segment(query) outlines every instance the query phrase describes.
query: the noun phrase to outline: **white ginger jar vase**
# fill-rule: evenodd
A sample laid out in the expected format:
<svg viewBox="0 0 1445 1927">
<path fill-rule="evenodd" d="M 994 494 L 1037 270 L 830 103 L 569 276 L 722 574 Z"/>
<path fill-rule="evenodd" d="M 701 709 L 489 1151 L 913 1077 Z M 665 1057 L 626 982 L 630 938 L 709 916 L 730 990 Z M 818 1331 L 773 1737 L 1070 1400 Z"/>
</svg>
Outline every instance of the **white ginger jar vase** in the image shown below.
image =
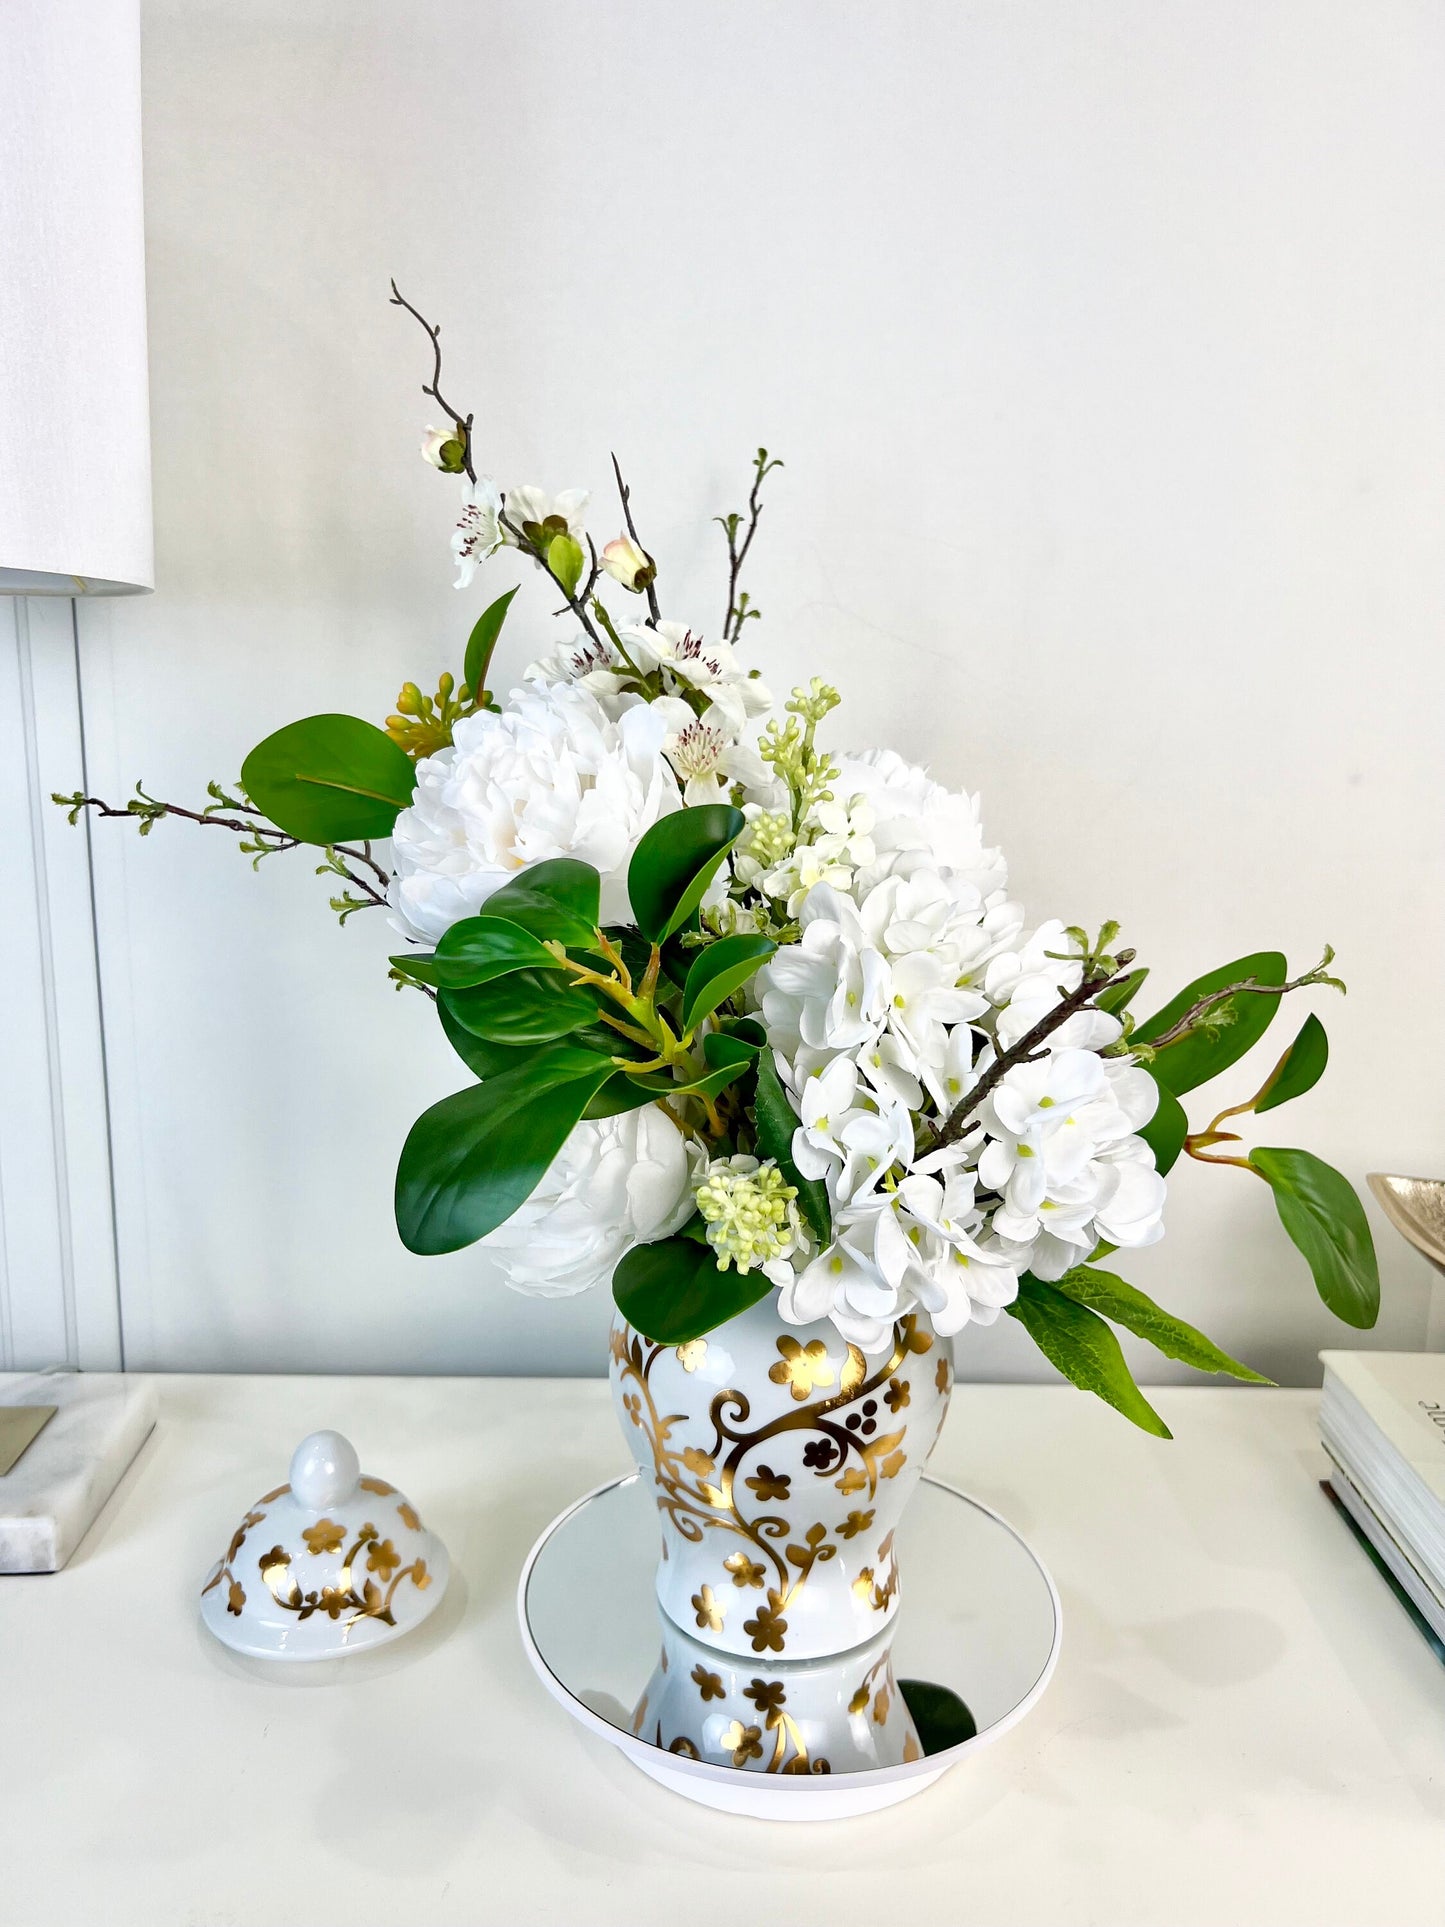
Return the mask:
<svg viewBox="0 0 1445 1927">
<path fill-rule="evenodd" d="M 847 1653 L 811 1660 L 772 1663 L 721 1653 L 676 1628 L 664 1616 L 660 1659 L 634 1711 L 632 1731 L 662 1750 L 706 1762 L 764 1774 L 822 1774 L 865 1771 L 916 1760 L 924 1753 L 917 1730 L 895 1679 L 891 1660 L 892 1628 Z"/>
<path fill-rule="evenodd" d="M 710 1650 L 776 1663 L 842 1654 L 878 1638 L 897 1614 L 901 1592 L 895 1533 L 941 1428 L 953 1380 L 951 1341 L 936 1336 L 922 1311 L 899 1318 L 884 1349 L 868 1354 L 844 1339 L 830 1320 L 797 1327 L 781 1320 L 774 1292 L 706 1336 L 677 1347 L 654 1344 L 618 1316 L 612 1325 L 610 1374 L 618 1416 L 643 1476 L 654 1488 L 663 1541 L 655 1588 L 662 1611 L 673 1624 Z"/>
</svg>

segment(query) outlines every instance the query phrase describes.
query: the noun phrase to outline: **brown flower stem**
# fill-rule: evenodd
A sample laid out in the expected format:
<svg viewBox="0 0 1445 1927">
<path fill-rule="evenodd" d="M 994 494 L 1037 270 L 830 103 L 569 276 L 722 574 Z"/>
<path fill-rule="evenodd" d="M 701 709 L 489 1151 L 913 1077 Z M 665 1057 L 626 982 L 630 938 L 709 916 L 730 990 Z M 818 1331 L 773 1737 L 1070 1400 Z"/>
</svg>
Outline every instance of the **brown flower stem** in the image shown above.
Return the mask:
<svg viewBox="0 0 1445 1927">
<path fill-rule="evenodd" d="M 1130 949 L 1120 952 L 1116 960 L 1118 968 L 1111 974 L 1086 974 L 1080 984 L 1047 1013 L 1014 1045 L 999 1055 L 950 1113 L 928 1148 L 941 1148 L 960 1138 L 970 1116 L 1010 1070 L 1041 1055 L 1040 1047 L 1053 1032 L 1105 990 L 1124 979 L 1136 953 Z"/>
<path fill-rule="evenodd" d="M 1311 970 L 1280 985 L 1268 985 L 1251 978 L 1229 985 L 1202 997 L 1158 1038 L 1142 1040 L 1155 1053 L 1186 1036 L 1212 1008 L 1236 995 L 1245 993 L 1281 997 L 1301 988 L 1322 985 L 1344 990 L 1343 982 L 1326 974 L 1334 953 L 1328 945 L 1320 963 Z"/>
<path fill-rule="evenodd" d="M 393 278 L 391 282 L 391 304 L 399 306 L 412 315 L 428 335 L 434 351 L 434 368 L 431 382 L 423 384 L 422 392 L 434 399 L 455 425 L 462 448 L 464 469 L 470 482 L 475 483 L 477 479 L 472 457 L 472 434 L 473 414 L 464 416 L 442 397 L 439 386 L 442 369 L 442 352 L 440 342 L 440 324 L 433 325 L 408 301 L 401 295 Z"/>
</svg>

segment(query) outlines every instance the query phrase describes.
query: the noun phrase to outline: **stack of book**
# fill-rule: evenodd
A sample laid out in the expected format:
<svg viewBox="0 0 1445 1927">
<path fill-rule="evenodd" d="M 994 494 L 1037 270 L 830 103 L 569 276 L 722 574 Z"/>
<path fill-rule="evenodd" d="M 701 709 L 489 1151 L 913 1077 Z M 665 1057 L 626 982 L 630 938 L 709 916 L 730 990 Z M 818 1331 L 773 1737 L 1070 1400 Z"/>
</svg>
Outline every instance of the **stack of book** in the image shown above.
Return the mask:
<svg viewBox="0 0 1445 1927">
<path fill-rule="evenodd" d="M 1445 1354 L 1325 1352 L 1320 1354 L 1325 1370 L 1320 1416 L 1321 1438 L 1331 1463 L 1327 1489 L 1445 1658 Z"/>
</svg>

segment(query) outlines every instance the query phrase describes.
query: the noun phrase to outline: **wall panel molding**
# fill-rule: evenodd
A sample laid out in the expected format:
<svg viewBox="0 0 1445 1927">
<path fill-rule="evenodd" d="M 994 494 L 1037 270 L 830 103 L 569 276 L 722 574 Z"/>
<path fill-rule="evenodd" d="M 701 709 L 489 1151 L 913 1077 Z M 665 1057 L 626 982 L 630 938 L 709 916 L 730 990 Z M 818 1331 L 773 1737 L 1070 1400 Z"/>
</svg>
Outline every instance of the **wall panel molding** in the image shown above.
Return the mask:
<svg viewBox="0 0 1445 1927">
<path fill-rule="evenodd" d="M 0 1369 L 35 1369 L 54 1364 L 114 1370 L 124 1363 L 117 1279 L 104 1043 L 99 994 L 88 824 L 70 825 L 49 795 L 85 785 L 85 764 L 74 606 L 68 599 L 0 599 L 0 891 L 7 940 L 0 947 L 0 994 L 7 1019 L 0 1031 Z"/>
</svg>

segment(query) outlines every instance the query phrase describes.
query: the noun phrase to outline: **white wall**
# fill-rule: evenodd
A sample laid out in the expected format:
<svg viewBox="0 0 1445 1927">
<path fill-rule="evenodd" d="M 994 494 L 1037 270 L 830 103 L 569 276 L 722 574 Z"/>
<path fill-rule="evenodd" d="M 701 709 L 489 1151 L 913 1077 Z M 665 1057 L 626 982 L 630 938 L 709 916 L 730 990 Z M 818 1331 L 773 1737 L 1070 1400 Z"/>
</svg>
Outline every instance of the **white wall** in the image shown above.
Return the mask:
<svg viewBox="0 0 1445 1927">
<path fill-rule="evenodd" d="M 1347 1171 L 1442 1169 L 1443 484 L 1445 433 L 1445 19 L 1404 0 L 1048 0 L 1048 4 L 514 0 L 146 0 L 144 58 L 158 594 L 82 614 L 91 781 L 191 799 L 280 721 L 328 707 L 384 717 L 399 682 L 453 665 L 483 595 L 454 595 L 445 556 L 452 488 L 417 460 L 425 342 L 384 299 L 389 274 L 446 325 L 449 383 L 477 412 L 484 460 L 501 478 L 606 489 L 608 448 L 623 455 L 672 610 L 716 625 L 722 599 L 715 511 L 733 504 L 759 439 L 785 456 L 758 545 L 754 649 L 774 685 L 823 670 L 845 691 L 844 737 L 890 743 L 978 789 L 1031 912 L 1122 921 L 1165 987 L 1259 945 L 1280 944 L 1303 967 L 1332 939 L 1352 993 L 1323 1007 L 1336 1057 L 1324 1085 L 1261 1134 L 1306 1143 Z M 500 1289 L 477 1253 L 422 1263 L 400 1250 L 389 1215 L 393 1159 L 412 1115 L 459 1080 L 426 1007 L 384 985 L 380 918 L 337 931 L 305 859 L 278 859 L 254 877 L 219 833 L 96 826 L 127 1351 L 134 1366 L 589 1371 L 600 1366 L 606 1297 L 540 1305 Z M 1188 1167 L 1175 1186 L 1168 1237 L 1131 1275 L 1268 1372 L 1308 1380 L 1317 1346 L 1340 1339 L 1249 1177 Z M 1428 1275 L 1377 1219 L 1386 1282 L 1379 1342 L 1415 1346 L 1426 1336 Z M 1022 1376 L 1038 1361 L 1010 1320 L 965 1346 L 965 1371 Z M 529 579 L 507 658 L 518 669 L 548 634 L 548 597 Z"/>
</svg>

